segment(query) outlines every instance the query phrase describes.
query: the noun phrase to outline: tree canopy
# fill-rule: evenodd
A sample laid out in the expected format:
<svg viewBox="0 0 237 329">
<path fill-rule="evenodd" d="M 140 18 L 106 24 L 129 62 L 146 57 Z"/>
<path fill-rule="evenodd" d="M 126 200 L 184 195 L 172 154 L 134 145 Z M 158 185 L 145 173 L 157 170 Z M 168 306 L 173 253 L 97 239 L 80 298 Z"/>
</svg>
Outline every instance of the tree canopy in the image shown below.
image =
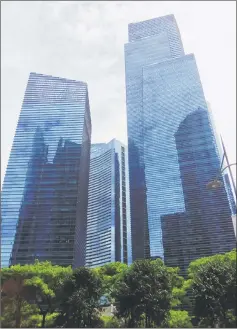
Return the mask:
<svg viewBox="0 0 237 329">
<path fill-rule="evenodd" d="M 52 313 L 55 307 L 55 303 L 57 303 L 56 294 L 57 290 L 67 276 L 72 273 L 71 267 L 64 267 L 53 265 L 49 262 L 39 262 L 37 259 L 34 264 L 19 265 L 15 265 L 8 268 L 3 268 L 1 271 L 2 295 L 1 301 L 2 305 L 2 314 L 12 305 L 11 310 L 13 311 L 13 315 L 15 319 L 15 327 L 17 328 L 21 326 L 22 314 L 22 309 L 26 307 L 26 303 L 37 306 L 42 316 L 42 327 L 44 326 L 47 313 Z"/>
<path fill-rule="evenodd" d="M 80 267 L 76 269 L 53 265 L 49 262 L 40 262 L 36 260 L 34 264 L 22 265 L 15 265 L 1 270 L 2 292 L 1 296 L 2 314 L 1 318 L 2 326 L 7 328 L 22 327 L 26 328 L 39 327 L 69 327 L 73 328 L 86 327 L 145 327 L 150 328 L 157 327 L 184 328 L 209 326 L 214 327 L 236 327 L 236 250 L 227 253 L 198 259 L 190 263 L 188 270 L 188 279 L 186 280 L 179 275 L 179 269 L 168 267 L 160 259 L 154 260 L 142 260 L 136 261 L 130 266 L 118 262 L 112 263 L 96 268 Z M 107 306 L 111 304 L 115 306 L 115 313 L 104 312 L 103 298 L 106 302 Z M 188 305 L 187 300 L 192 301 Z"/>
<path fill-rule="evenodd" d="M 146 327 L 160 326 L 164 320 L 171 306 L 172 300 L 172 292 L 175 285 L 180 283 L 181 279 L 179 280 L 176 270 L 167 268 L 161 260 L 159 259 L 154 261 L 148 260 L 142 260 L 134 262 L 124 273 L 120 280 L 117 283 L 117 288 L 114 294 L 115 300 L 117 301 L 118 315 L 120 317 L 127 318 L 127 326 L 132 327 L 143 325 Z"/>
<path fill-rule="evenodd" d="M 229 327 L 236 326 L 236 250 L 224 254 L 220 254 L 209 257 L 202 258 L 191 262 L 188 271 L 189 278 L 191 286 L 191 290 L 193 302 L 193 312 L 199 324 L 206 326 L 210 326 Z"/>
</svg>

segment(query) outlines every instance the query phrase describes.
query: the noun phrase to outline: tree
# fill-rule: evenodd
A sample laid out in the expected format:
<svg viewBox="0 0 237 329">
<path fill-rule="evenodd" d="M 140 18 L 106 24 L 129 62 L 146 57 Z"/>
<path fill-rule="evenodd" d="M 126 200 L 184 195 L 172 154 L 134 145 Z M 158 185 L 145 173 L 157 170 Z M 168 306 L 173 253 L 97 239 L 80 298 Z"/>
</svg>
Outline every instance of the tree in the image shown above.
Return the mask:
<svg viewBox="0 0 237 329">
<path fill-rule="evenodd" d="M 99 276 L 95 272 L 90 269 L 83 267 L 79 267 L 81 268 L 76 269 L 72 274 L 64 283 L 61 294 L 62 298 L 60 315 L 56 318 L 55 325 L 59 326 L 68 327 L 76 327 L 76 328 L 88 326 L 92 326 L 93 322 L 97 320 L 99 313 L 99 300 L 101 296 L 102 292 L 102 282 Z"/>
<path fill-rule="evenodd" d="M 54 310 L 54 302 L 56 302 L 55 294 L 61 283 L 72 271 L 70 267 L 55 266 L 48 262 L 40 262 L 36 260 L 34 264 L 18 265 L 11 266 L 11 267 L 2 269 L 2 304 L 3 308 L 11 305 L 12 310 L 15 318 L 15 326 L 20 328 L 21 324 L 23 307 L 28 303 L 36 306 L 42 316 L 42 327 L 44 327 L 47 313 L 52 313 Z"/>
<path fill-rule="evenodd" d="M 25 286 L 31 288 L 32 295 L 34 295 L 34 299 L 33 301 L 38 307 L 42 316 L 42 321 L 41 328 L 45 327 L 46 316 L 50 313 L 54 312 L 58 305 L 57 296 L 59 293 L 64 280 L 72 274 L 72 270 L 71 267 L 64 267 L 56 265 L 52 265 L 51 262 L 41 262 L 36 261 L 34 265 L 35 272 L 35 276 L 30 279 L 25 280 Z"/>
<path fill-rule="evenodd" d="M 42 327 L 42 317 L 40 314 L 36 314 L 36 313 L 29 316 L 28 317 L 28 318 L 22 321 L 22 328 L 38 328 Z M 53 328 L 54 326 L 55 319 L 58 315 L 58 313 L 50 313 L 52 314 L 47 314 L 45 320 L 45 327 L 48 328 Z"/>
<path fill-rule="evenodd" d="M 7 303 L 3 306 L 5 307 L 1 309 L 2 313 L 1 320 L 1 326 L 4 328 L 12 328 L 16 327 L 15 309 L 16 305 L 14 299 L 8 299 Z M 39 311 L 39 310 L 36 305 L 33 305 L 29 304 L 25 301 L 23 301 L 21 307 L 21 321 L 20 326 L 24 328 L 31 327 L 35 327 L 35 323 L 29 320 L 33 317 L 37 314 L 37 315 L 40 319 L 41 321 L 41 317 L 42 316 L 38 315 Z M 39 325 L 40 321 L 38 321 Z"/>
<path fill-rule="evenodd" d="M 114 296 L 117 301 L 117 316 L 127 319 L 127 326 L 132 327 L 143 325 L 146 327 L 160 326 L 166 317 L 171 307 L 172 297 L 172 292 L 174 285 L 178 281 L 177 272 L 178 271 L 167 268 L 161 260 L 159 259 L 154 261 L 148 260 L 143 260 L 135 261 L 124 273 L 121 279 L 117 284 L 116 290 Z"/>
<path fill-rule="evenodd" d="M 29 289 L 25 285 L 25 280 L 33 274 L 24 270 L 20 265 L 16 265 L 9 268 L 3 268 L 1 272 L 2 290 L 1 300 L 2 310 L 3 314 L 4 312 L 8 313 L 10 309 L 15 320 L 15 327 L 18 328 L 21 326 L 22 310 L 24 306 L 26 299 L 30 298 L 29 293 Z M 6 316 L 5 319 L 6 322 Z"/>
<path fill-rule="evenodd" d="M 112 262 L 99 267 L 92 270 L 101 278 L 102 282 L 103 297 L 110 303 L 114 303 L 115 301 L 113 297 L 113 293 L 116 285 L 118 281 L 122 278 L 123 273 L 128 269 L 128 265 L 123 263 L 117 262 Z"/>
<path fill-rule="evenodd" d="M 189 278 L 191 282 L 191 288 L 193 303 L 193 311 L 200 326 L 201 325 L 214 327 L 217 325 L 223 327 L 229 326 L 236 327 L 236 250 L 227 253 L 199 259 L 191 262 L 188 271 Z"/>
<path fill-rule="evenodd" d="M 167 316 L 166 320 L 165 318 L 164 327 L 167 328 L 192 328 L 192 325 L 191 318 L 188 313 L 187 311 L 181 310 L 170 310 L 168 315 Z"/>
</svg>

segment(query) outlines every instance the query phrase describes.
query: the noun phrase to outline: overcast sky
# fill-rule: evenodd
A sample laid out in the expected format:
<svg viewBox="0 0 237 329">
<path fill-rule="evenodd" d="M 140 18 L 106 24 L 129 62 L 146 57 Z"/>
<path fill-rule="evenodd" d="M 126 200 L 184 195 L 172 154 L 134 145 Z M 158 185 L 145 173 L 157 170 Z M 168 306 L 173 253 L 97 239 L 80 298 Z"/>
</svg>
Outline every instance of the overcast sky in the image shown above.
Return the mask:
<svg viewBox="0 0 237 329">
<path fill-rule="evenodd" d="M 127 30 L 128 23 L 144 20 L 169 14 L 175 15 L 181 34 L 184 46 L 185 52 L 195 54 L 206 98 L 210 102 L 218 132 L 222 134 L 231 162 L 236 162 L 236 6 L 236 1 L 155 1 L 151 2 L 141 1 L 110 1 L 104 2 L 82 1 L 78 2 L 66 1 L 2 1 L 1 6 L 1 98 L 1 151 L 2 163 L 1 170 L 3 179 L 28 78 L 30 72 L 35 72 L 88 82 L 92 121 L 92 142 L 106 142 L 115 137 L 126 143 L 126 114 L 125 91 L 124 56 L 124 43 L 128 41 Z"/>
</svg>

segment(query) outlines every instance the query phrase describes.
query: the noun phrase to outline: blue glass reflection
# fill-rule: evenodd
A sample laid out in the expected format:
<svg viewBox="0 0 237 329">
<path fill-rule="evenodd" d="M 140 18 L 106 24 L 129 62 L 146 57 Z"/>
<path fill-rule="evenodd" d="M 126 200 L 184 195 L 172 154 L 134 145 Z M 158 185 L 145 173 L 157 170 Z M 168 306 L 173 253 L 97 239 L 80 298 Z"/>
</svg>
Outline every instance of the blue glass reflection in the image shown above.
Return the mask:
<svg viewBox="0 0 237 329">
<path fill-rule="evenodd" d="M 15 136 L 4 181 L 2 195 L 2 266 L 19 263 L 23 264 L 32 262 L 37 258 L 41 260 L 50 260 L 56 264 L 77 266 L 85 263 L 85 247 L 87 196 L 85 192 L 88 188 L 91 126 L 87 87 L 86 83 L 31 73 L 29 79 Z"/>
<path fill-rule="evenodd" d="M 177 220 L 174 227 L 187 220 L 192 221 L 192 216 L 186 213 L 199 214 L 199 221 L 206 224 L 200 226 L 205 232 L 203 233 L 207 240 L 219 241 L 220 247 L 216 241 L 207 249 L 199 238 L 199 256 L 230 249 L 235 243 L 229 205 L 225 188 L 218 192 L 218 196 L 211 197 L 206 189 L 207 179 L 211 180 L 219 173 L 220 165 L 220 160 L 204 94 L 194 55 L 185 55 L 177 24 L 173 15 L 170 15 L 137 23 L 129 24 L 129 43 L 125 45 L 126 87 L 126 95 L 128 126 L 128 141 L 131 207 L 131 226 L 133 259 L 151 257 L 159 257 L 164 258 L 164 250 L 166 235 L 162 235 L 162 225 L 163 219 L 169 217 L 171 221 Z M 182 143 L 189 143 L 190 150 L 177 145 L 177 129 L 184 130 Z M 217 224 L 222 220 L 227 230 L 226 235 L 230 241 L 221 240 L 219 235 L 222 231 Z M 189 140 L 187 124 L 193 129 L 192 142 Z M 202 192 L 195 190 L 195 185 L 197 181 Z M 184 175 L 183 170 L 184 164 L 187 171 L 189 175 Z M 192 211 L 188 208 L 192 203 Z M 202 202 L 197 200 L 202 196 Z M 206 217 L 204 221 L 204 208 Z"/>
<path fill-rule="evenodd" d="M 129 186 L 127 164 L 127 151 L 124 145 L 117 140 L 113 140 L 107 144 L 92 144 L 91 151 L 90 173 L 89 184 L 89 198 L 87 220 L 87 235 L 86 258 L 86 265 L 90 267 L 102 266 L 107 263 L 118 261 L 131 264 L 131 244 L 130 221 L 129 194 Z"/>
</svg>

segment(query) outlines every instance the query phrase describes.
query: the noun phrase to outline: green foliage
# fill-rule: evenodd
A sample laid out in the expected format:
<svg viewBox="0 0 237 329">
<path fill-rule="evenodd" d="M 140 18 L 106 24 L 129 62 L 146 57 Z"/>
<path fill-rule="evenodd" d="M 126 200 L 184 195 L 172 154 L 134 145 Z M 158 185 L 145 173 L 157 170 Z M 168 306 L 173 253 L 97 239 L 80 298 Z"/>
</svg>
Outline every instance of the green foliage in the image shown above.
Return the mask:
<svg viewBox="0 0 237 329">
<path fill-rule="evenodd" d="M 42 327 L 42 318 L 40 314 L 34 314 L 30 316 L 29 317 L 27 320 L 22 322 L 22 327 L 25 328 L 38 328 Z M 45 323 L 45 327 L 48 328 L 53 328 L 56 317 L 57 319 L 58 313 L 53 313 L 51 314 L 46 315 Z"/>
<path fill-rule="evenodd" d="M 33 305 L 36 305 L 41 315 L 42 321 L 42 326 L 44 326 L 47 313 L 49 312 L 53 312 L 54 308 L 54 302 L 56 302 L 56 291 L 65 279 L 72 271 L 70 267 L 53 266 L 50 262 L 40 262 L 36 260 L 34 264 L 19 265 L 15 265 L 8 268 L 3 268 L 1 271 L 2 295 L 1 301 L 3 313 L 7 313 L 10 305 L 15 321 L 15 327 L 21 327 L 23 318 L 22 315 L 27 302 Z"/>
<path fill-rule="evenodd" d="M 191 287 L 193 302 L 193 311 L 196 318 L 200 325 L 211 326 L 219 326 L 232 327 L 236 325 L 236 250 L 234 250 L 225 254 L 202 258 L 192 262 L 189 267 L 188 272 L 191 283 Z"/>
<path fill-rule="evenodd" d="M 168 271 L 171 283 L 172 291 L 172 295 L 171 306 L 172 308 L 176 308 L 180 305 L 181 305 L 186 293 L 185 285 L 185 281 L 183 277 L 179 276 L 179 268 L 175 268 L 167 267 L 167 271 Z"/>
<path fill-rule="evenodd" d="M 6 303 L 4 309 L 1 309 L 2 313 L 1 322 L 1 326 L 4 328 L 14 328 L 15 326 L 16 321 L 15 316 L 15 311 L 16 306 L 15 301 L 13 298 L 9 300 L 8 301 L 7 305 Z M 31 325 L 28 326 L 28 319 L 32 316 L 33 316 L 39 312 L 39 310 L 36 305 L 33 305 L 29 304 L 25 301 L 23 301 L 21 307 L 21 327 L 31 327 Z"/>
<path fill-rule="evenodd" d="M 187 311 L 177 310 L 170 310 L 166 320 L 165 321 L 165 326 L 163 327 L 174 328 L 192 328 L 192 325 L 191 318 L 188 313 Z"/>
<path fill-rule="evenodd" d="M 99 316 L 99 300 L 101 296 L 102 292 L 102 282 L 98 274 L 94 271 L 84 267 L 80 267 L 74 271 L 70 277 L 64 282 L 62 289 L 62 297 L 61 310 L 60 314 L 57 318 L 55 324 L 60 326 L 67 327 L 90 327 L 93 323 L 93 321 L 96 321 Z"/>
<path fill-rule="evenodd" d="M 168 269 L 160 259 L 154 261 L 146 260 L 135 261 L 128 269 L 121 278 L 121 279 L 117 284 L 117 288 L 114 296 L 117 302 L 118 316 L 127 319 L 127 326 L 132 327 L 143 325 L 146 327 L 160 326 L 171 306 L 172 296 L 172 291 L 176 283 L 181 284 L 182 279 L 179 280 L 176 270 Z"/>
<path fill-rule="evenodd" d="M 101 318 L 100 318 L 102 322 L 102 328 L 120 328 L 121 326 L 121 321 L 119 321 L 119 319 L 114 316 L 109 316 L 103 315 L 105 316 L 101 316 Z"/>
<path fill-rule="evenodd" d="M 193 323 L 199 327 L 236 327 L 236 250 L 225 254 L 202 258 L 192 262 L 188 268 L 188 281 L 179 276 L 179 268 L 168 268 L 160 259 L 136 261 L 130 266 L 116 262 L 93 269 L 81 267 L 73 271 L 70 267 L 55 266 L 48 262 L 37 262 L 24 266 L 17 265 L 1 270 L 1 281 L 2 285 L 1 306 L 2 313 L 1 320 L 2 327 L 8 328 L 21 327 L 27 328 L 50 327 L 98 327 L 102 328 L 135 327 L 150 327 L 191 328 Z M 112 316 L 102 313 L 101 297 L 106 297 L 108 302 L 114 304 L 116 308 L 116 314 Z M 193 315 L 192 320 L 185 308 L 191 301 Z"/>
<path fill-rule="evenodd" d="M 24 285 L 27 287 L 31 287 L 38 291 L 43 295 L 50 297 L 54 297 L 55 295 L 54 291 L 53 290 L 49 288 L 49 284 L 45 283 L 43 279 L 41 277 L 35 276 L 30 279 L 25 279 Z"/>
<path fill-rule="evenodd" d="M 115 287 L 117 283 L 121 278 L 123 274 L 128 268 L 126 264 L 118 262 L 112 262 L 114 263 L 109 263 L 102 266 L 94 269 L 95 273 L 97 273 L 100 277 L 102 281 L 102 287 L 104 294 L 104 295 L 110 303 L 114 303 L 113 295 Z"/>
</svg>

